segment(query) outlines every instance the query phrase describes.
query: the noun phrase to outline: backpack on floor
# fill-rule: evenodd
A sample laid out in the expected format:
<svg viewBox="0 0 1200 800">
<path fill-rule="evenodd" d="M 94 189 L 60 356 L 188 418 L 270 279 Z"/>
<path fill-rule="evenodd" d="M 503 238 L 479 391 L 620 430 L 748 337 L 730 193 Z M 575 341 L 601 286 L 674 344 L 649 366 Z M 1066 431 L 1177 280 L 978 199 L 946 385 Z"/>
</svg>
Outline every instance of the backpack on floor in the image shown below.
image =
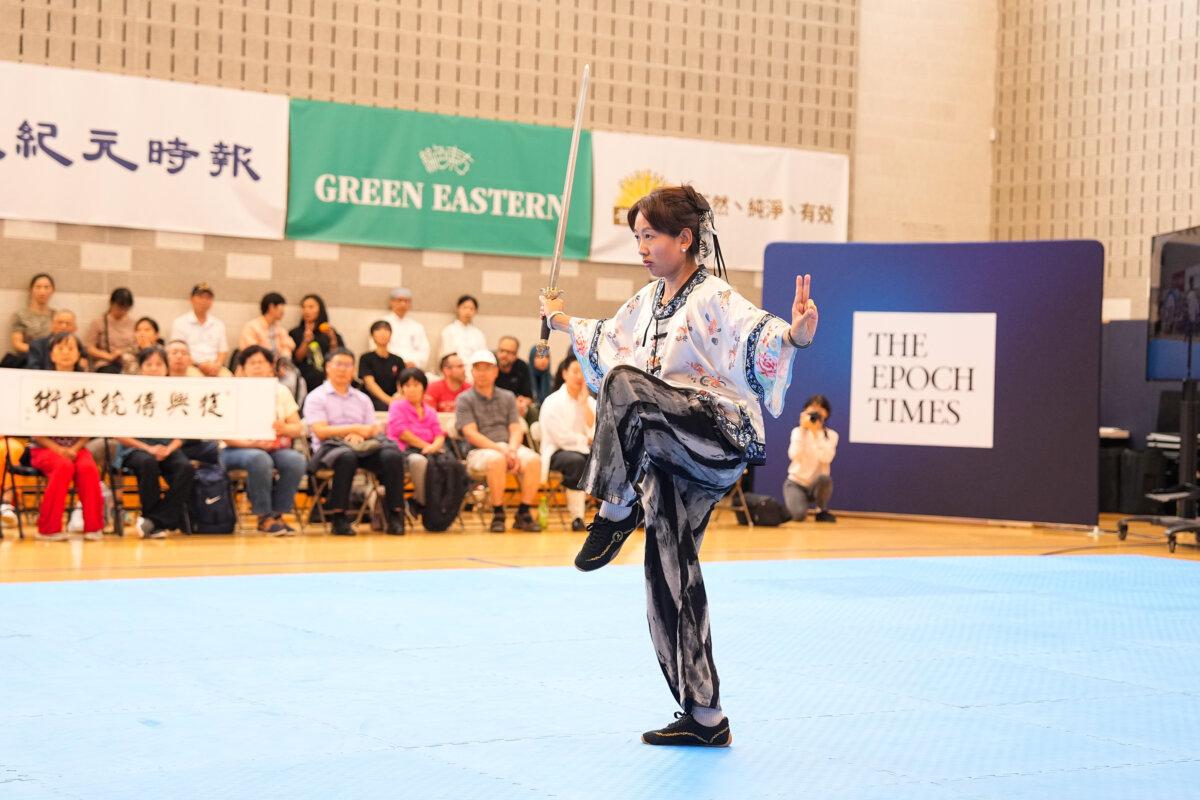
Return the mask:
<svg viewBox="0 0 1200 800">
<path fill-rule="evenodd" d="M 778 526 L 790 520 L 790 516 L 787 511 L 780 503 L 770 496 L 752 493 L 745 493 L 745 502 L 751 518 L 755 526 L 771 527 Z M 744 511 L 738 510 L 735 514 L 739 525 L 747 525 L 746 518 Z"/>
<path fill-rule="evenodd" d="M 422 515 L 423 526 L 427 531 L 436 532 L 446 531 L 457 517 L 469 485 L 466 469 L 463 464 L 447 452 L 428 456 L 425 479 L 425 491 L 426 503 Z"/>
<path fill-rule="evenodd" d="M 232 533 L 236 525 L 236 520 L 228 477 L 224 468 L 218 465 L 203 463 L 196 469 L 193 481 L 190 508 L 191 533 Z"/>
</svg>

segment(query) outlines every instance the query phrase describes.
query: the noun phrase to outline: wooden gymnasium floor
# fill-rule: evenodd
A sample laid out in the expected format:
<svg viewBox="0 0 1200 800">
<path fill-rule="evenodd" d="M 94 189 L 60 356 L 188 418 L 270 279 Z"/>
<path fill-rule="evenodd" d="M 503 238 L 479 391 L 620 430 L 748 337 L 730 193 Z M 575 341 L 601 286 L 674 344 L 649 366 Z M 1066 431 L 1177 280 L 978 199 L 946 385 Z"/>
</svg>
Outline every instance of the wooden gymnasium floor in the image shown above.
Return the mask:
<svg viewBox="0 0 1200 800">
<path fill-rule="evenodd" d="M 468 515 L 467 528 L 440 534 L 412 532 L 402 538 L 362 531 L 357 537 L 333 537 L 310 528 L 307 535 L 276 539 L 256 533 L 173 537 L 158 541 L 110 537 L 98 544 L 74 538 L 69 542 L 48 543 L 15 539 L 15 531 L 6 528 L 0 546 L 0 582 L 14 582 L 386 570 L 416 570 L 570 565 L 583 535 L 563 531 L 555 517 L 548 532 L 491 534 L 483 530 L 476 517 Z M 704 562 L 722 561 L 955 556 L 1134 554 L 1196 560 L 1200 554 L 1190 535 L 1182 536 L 1177 553 L 1169 556 L 1161 530 L 1136 526 L 1124 543 L 1114 535 L 1116 515 L 1104 515 L 1098 539 L 1076 530 L 841 515 L 837 524 L 794 523 L 776 528 L 749 529 L 735 525 L 732 513 L 724 510 L 711 527 L 701 552 Z M 641 540 L 624 548 L 616 563 L 635 563 L 643 557 Z"/>
</svg>

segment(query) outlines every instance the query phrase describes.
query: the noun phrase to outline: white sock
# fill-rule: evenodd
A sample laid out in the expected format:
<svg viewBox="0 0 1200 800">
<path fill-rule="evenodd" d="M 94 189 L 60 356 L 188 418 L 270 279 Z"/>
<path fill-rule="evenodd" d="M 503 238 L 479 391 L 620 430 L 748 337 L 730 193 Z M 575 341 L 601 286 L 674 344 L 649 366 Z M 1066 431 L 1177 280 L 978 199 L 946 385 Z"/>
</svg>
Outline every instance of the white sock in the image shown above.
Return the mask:
<svg viewBox="0 0 1200 800">
<path fill-rule="evenodd" d="M 583 519 L 585 515 L 585 507 L 586 495 L 583 491 L 577 490 L 566 490 L 566 502 L 568 513 L 572 520 L 577 519 Z"/>
<path fill-rule="evenodd" d="M 714 727 L 726 718 L 720 707 L 712 708 L 707 707 L 693 706 L 691 714 L 698 723 L 706 727 Z"/>
<path fill-rule="evenodd" d="M 619 522 L 628 517 L 632 509 L 629 507 L 612 504 L 606 501 L 602 501 L 600 512 L 600 516 L 614 522 Z"/>
</svg>

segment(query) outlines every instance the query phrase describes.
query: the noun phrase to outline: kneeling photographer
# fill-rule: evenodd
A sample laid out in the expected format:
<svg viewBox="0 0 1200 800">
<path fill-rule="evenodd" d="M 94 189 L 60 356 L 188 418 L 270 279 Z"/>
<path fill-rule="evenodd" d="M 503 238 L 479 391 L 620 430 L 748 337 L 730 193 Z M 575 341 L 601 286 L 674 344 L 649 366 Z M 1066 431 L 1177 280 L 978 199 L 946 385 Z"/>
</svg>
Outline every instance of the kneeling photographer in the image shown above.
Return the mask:
<svg viewBox="0 0 1200 800">
<path fill-rule="evenodd" d="M 783 494 L 788 511 L 793 521 L 804 521 L 810 506 L 816 507 L 815 520 L 819 522 L 836 522 L 836 517 L 828 510 L 833 488 L 830 470 L 836 452 L 838 433 L 826 427 L 830 413 L 829 400 L 820 394 L 808 398 L 800 415 L 799 424 L 791 433 L 788 451 L 789 462 L 788 476 L 784 483 Z"/>
</svg>

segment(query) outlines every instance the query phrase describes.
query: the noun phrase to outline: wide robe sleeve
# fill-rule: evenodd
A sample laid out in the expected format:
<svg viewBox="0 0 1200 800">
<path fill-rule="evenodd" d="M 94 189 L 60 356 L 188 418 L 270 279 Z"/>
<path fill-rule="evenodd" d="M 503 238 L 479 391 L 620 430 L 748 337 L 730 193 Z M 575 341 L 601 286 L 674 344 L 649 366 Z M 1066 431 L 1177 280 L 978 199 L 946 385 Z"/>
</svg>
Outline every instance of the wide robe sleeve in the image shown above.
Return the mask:
<svg viewBox="0 0 1200 800">
<path fill-rule="evenodd" d="M 574 351 L 581 365 L 586 382 L 592 391 L 598 391 L 606 373 L 618 365 L 633 364 L 636 350 L 636 329 L 642 306 L 647 302 L 653 283 L 649 289 L 645 288 L 624 303 L 613 317 L 606 319 L 590 319 L 573 317 L 568 331 Z"/>
<path fill-rule="evenodd" d="M 739 360 L 745 383 L 766 411 L 778 419 L 784 408 L 784 399 L 791 380 L 791 371 L 796 348 L 784 343 L 791 326 L 786 321 L 755 306 L 735 291 L 717 293 L 713 300 L 719 305 L 729 323 L 727 330 L 736 333 L 740 342 Z"/>
</svg>

